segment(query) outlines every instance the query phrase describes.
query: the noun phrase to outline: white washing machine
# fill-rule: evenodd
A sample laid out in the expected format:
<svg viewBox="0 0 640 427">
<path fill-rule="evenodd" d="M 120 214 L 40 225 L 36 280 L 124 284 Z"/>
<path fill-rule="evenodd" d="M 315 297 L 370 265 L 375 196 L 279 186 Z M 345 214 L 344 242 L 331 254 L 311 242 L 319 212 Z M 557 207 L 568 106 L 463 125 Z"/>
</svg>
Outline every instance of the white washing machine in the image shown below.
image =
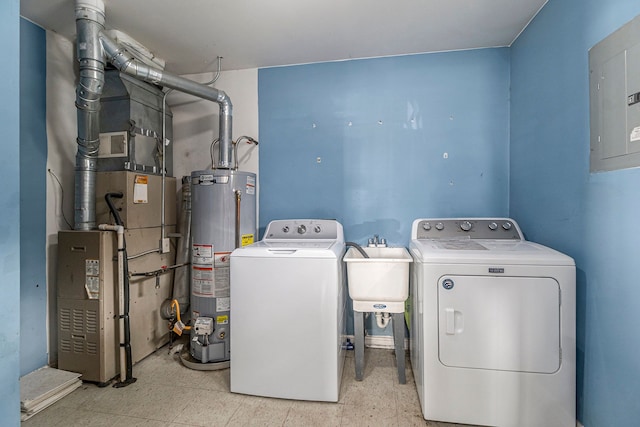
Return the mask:
<svg viewBox="0 0 640 427">
<path fill-rule="evenodd" d="M 288 399 L 337 402 L 345 356 L 343 345 L 345 331 L 346 295 L 342 257 L 345 250 L 342 224 L 333 220 L 302 219 L 273 221 L 267 226 L 263 240 L 232 252 L 230 261 L 231 299 L 231 315 L 233 322 L 230 339 L 231 392 Z"/>
<path fill-rule="evenodd" d="M 573 259 L 552 249 L 525 240 L 516 222 L 511 219 L 474 218 L 470 219 L 418 219 L 413 222 L 410 250 L 415 262 L 411 280 L 411 320 L 410 325 L 411 361 L 424 419 L 448 422 L 505 427 L 574 427 L 576 423 L 575 410 L 575 267 Z"/>
</svg>

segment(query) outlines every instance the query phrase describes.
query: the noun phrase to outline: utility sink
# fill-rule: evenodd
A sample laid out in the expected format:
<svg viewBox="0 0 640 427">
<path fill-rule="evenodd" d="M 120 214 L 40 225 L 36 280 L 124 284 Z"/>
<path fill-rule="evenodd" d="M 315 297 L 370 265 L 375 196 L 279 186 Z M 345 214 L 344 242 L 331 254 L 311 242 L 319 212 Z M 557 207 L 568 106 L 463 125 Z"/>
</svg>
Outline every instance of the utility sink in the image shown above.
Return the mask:
<svg viewBox="0 0 640 427">
<path fill-rule="evenodd" d="M 365 258 L 356 248 L 350 247 L 343 258 L 347 265 L 348 287 L 350 296 L 353 301 L 353 311 L 368 312 L 377 312 L 400 313 L 404 312 L 404 303 L 408 296 L 409 274 L 409 265 L 413 260 L 406 248 L 402 247 L 368 247 L 362 248 L 370 258 Z"/>
</svg>

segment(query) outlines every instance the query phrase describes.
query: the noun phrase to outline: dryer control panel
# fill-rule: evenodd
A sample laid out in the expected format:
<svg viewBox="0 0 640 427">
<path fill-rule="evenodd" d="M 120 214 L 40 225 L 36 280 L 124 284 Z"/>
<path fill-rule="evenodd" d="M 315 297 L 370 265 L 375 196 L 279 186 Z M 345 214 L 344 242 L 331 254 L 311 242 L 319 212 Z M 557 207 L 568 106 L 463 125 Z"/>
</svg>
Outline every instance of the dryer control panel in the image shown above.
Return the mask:
<svg viewBox="0 0 640 427">
<path fill-rule="evenodd" d="M 509 218 L 437 218 L 433 219 L 416 219 L 413 224 L 412 231 L 412 239 L 456 239 L 460 238 L 502 240 L 525 240 L 517 223 L 513 220 Z"/>
</svg>

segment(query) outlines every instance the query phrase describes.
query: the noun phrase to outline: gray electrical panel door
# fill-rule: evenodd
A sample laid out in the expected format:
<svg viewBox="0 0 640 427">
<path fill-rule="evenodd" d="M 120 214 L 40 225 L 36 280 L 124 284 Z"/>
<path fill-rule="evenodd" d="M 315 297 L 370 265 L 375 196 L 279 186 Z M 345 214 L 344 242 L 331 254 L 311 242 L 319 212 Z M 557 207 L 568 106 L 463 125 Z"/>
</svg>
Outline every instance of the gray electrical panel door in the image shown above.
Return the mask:
<svg viewBox="0 0 640 427">
<path fill-rule="evenodd" d="M 591 136 L 590 140 L 591 154 L 590 168 L 591 172 L 616 170 L 640 166 L 640 15 L 590 49 L 589 54 L 590 80 L 590 126 Z"/>
</svg>

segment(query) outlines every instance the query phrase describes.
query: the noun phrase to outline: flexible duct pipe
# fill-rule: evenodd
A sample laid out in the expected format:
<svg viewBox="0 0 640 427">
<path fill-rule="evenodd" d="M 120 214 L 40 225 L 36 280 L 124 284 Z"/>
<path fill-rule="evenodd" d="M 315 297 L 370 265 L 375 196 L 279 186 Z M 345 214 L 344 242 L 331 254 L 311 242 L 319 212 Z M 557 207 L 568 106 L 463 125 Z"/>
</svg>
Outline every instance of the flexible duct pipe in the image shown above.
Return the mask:
<svg viewBox="0 0 640 427">
<path fill-rule="evenodd" d="M 220 107 L 219 124 L 220 153 L 218 163 L 219 168 L 228 169 L 232 168 L 231 158 L 232 154 L 232 102 L 225 92 L 190 80 L 147 65 L 137 60 L 110 38 L 103 31 L 99 37 L 108 60 L 121 71 L 142 80 L 170 88 L 218 103 Z"/>
<path fill-rule="evenodd" d="M 100 99 L 104 83 L 104 62 L 99 35 L 104 28 L 104 5 L 101 0 L 78 0 L 76 4 L 77 56 L 79 63 L 79 80 L 76 91 L 77 121 L 78 125 L 75 176 L 75 196 L 74 211 L 75 229 L 82 230 L 95 229 L 95 188 L 97 159 L 99 144 L 99 121 Z"/>
</svg>

